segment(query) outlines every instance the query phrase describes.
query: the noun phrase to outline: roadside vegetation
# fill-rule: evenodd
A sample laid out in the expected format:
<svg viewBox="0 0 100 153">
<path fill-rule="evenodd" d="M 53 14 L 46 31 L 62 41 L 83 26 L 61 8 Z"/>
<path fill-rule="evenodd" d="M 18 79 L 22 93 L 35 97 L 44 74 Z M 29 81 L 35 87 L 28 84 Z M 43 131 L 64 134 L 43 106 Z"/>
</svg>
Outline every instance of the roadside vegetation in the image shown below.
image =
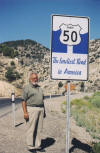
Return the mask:
<svg viewBox="0 0 100 153">
<path fill-rule="evenodd" d="M 100 141 L 100 92 L 98 92 L 94 93 L 91 97 L 86 96 L 81 99 L 75 99 L 71 101 L 71 116 L 73 116 L 73 117 L 76 121 L 76 123 L 78 126 L 86 128 L 86 131 L 90 133 L 90 135 L 95 139 L 99 139 Z M 66 102 L 63 102 L 61 108 L 63 113 L 66 113 Z"/>
<path fill-rule="evenodd" d="M 6 72 L 5 75 L 6 79 L 10 82 L 12 82 L 12 81 L 20 79 L 21 77 L 20 73 L 16 71 L 14 67 L 8 67 Z M 15 66 L 13 62 L 12 61 L 12 65 L 14 65 Z"/>
<path fill-rule="evenodd" d="M 14 49 L 3 44 L 1 45 L 0 43 L 0 53 L 4 54 L 3 55 L 3 56 L 7 56 L 8 57 L 13 58 L 18 56 L 18 51 L 15 51 Z"/>
<path fill-rule="evenodd" d="M 90 153 L 100 153 L 100 142 L 96 143 L 92 146 L 92 149 Z"/>
</svg>

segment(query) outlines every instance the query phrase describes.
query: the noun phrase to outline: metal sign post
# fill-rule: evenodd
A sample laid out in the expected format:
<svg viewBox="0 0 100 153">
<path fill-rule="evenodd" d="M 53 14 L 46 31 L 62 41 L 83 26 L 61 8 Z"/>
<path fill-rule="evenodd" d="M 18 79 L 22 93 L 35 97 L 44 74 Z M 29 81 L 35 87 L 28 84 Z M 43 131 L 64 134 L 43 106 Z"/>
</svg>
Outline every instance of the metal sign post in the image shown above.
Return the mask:
<svg viewBox="0 0 100 153">
<path fill-rule="evenodd" d="M 13 123 L 13 127 L 15 127 L 15 95 L 14 90 L 11 94 L 11 98 L 12 106 L 12 113 Z"/>
<path fill-rule="evenodd" d="M 67 152 L 65 153 L 69 153 L 70 141 L 69 137 L 70 139 L 70 81 L 67 81 L 68 84 L 67 89 L 67 106 L 66 104 L 67 108 L 66 109 L 67 113 L 66 111 L 67 116 L 66 129 L 66 150 Z"/>
</svg>

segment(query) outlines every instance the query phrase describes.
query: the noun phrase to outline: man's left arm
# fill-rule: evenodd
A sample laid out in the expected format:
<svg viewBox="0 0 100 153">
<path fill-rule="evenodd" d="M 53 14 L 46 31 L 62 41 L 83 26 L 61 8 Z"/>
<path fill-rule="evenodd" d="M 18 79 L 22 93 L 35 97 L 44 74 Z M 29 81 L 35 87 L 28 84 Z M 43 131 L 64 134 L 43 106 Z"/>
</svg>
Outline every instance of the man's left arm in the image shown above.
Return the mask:
<svg viewBox="0 0 100 153">
<path fill-rule="evenodd" d="M 23 90 L 22 97 L 22 106 L 24 114 L 24 118 L 27 122 L 29 120 L 29 116 L 27 110 L 27 102 L 28 92 L 26 86 Z"/>
<path fill-rule="evenodd" d="M 27 106 L 25 101 L 22 101 L 22 106 L 24 114 L 24 118 L 27 122 L 29 120 L 29 116 L 27 110 Z"/>
</svg>

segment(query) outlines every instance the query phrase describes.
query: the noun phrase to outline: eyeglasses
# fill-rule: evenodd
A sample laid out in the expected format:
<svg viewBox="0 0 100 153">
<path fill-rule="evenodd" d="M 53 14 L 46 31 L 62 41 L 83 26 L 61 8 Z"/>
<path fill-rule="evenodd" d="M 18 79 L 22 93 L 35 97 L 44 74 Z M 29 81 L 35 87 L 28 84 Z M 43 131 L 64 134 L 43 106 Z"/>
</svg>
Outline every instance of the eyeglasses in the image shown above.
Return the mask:
<svg viewBox="0 0 100 153">
<path fill-rule="evenodd" d="M 33 77 L 35 78 L 31 78 L 32 80 L 39 79 L 37 77 Z"/>
</svg>

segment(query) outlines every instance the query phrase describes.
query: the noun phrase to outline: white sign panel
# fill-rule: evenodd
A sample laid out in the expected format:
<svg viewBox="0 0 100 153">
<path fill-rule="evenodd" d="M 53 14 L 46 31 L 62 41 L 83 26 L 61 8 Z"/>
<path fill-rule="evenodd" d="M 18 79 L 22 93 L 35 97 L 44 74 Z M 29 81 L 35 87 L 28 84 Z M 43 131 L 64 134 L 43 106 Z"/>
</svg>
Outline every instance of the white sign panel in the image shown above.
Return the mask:
<svg viewBox="0 0 100 153">
<path fill-rule="evenodd" d="M 53 15 L 52 18 L 52 29 L 51 48 L 51 75 L 52 79 L 57 79 L 76 80 L 87 80 L 88 78 L 88 57 L 89 31 L 89 19 L 86 17 L 65 16 L 57 15 Z"/>
</svg>

